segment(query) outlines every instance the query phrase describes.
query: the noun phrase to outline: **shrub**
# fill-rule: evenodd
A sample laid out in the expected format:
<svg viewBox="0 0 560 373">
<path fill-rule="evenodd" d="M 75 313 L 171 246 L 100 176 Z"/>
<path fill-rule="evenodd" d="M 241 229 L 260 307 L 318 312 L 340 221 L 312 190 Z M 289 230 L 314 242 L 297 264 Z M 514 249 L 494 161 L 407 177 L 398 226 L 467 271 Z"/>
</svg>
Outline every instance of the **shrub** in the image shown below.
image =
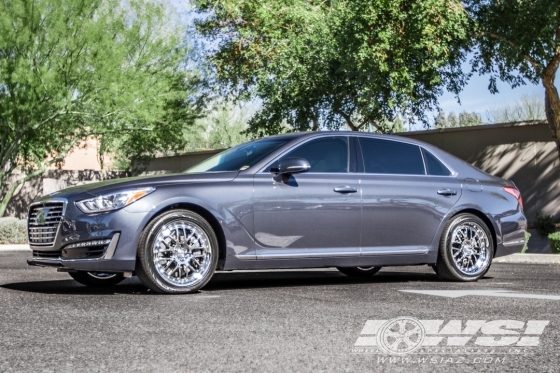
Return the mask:
<svg viewBox="0 0 560 373">
<path fill-rule="evenodd" d="M 560 232 L 555 232 L 548 235 L 549 242 L 550 244 L 551 252 L 556 254 L 560 254 Z"/>
<path fill-rule="evenodd" d="M 550 215 L 544 215 L 539 212 L 536 215 L 535 220 L 533 226 L 542 237 L 549 237 L 547 236 L 555 231 L 557 221 Z"/>
<path fill-rule="evenodd" d="M 522 250 L 521 253 L 525 253 L 528 249 L 528 243 L 531 236 L 531 234 L 530 233 L 526 231 L 525 234 L 525 242 Z"/>
<path fill-rule="evenodd" d="M 5 218 L 0 218 L 0 244 L 27 244 L 27 229 L 26 220 L 21 220 L 11 217 Z"/>
</svg>

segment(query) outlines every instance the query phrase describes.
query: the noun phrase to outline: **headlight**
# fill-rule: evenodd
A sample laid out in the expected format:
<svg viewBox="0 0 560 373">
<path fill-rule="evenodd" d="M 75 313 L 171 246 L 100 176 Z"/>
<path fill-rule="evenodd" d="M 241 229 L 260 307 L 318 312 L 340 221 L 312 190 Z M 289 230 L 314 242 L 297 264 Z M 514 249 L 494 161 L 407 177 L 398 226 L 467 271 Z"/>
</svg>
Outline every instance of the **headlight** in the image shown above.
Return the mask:
<svg viewBox="0 0 560 373">
<path fill-rule="evenodd" d="M 84 213 L 94 213 L 115 210 L 126 206 L 149 194 L 156 189 L 152 187 L 148 187 L 122 191 L 110 194 L 102 195 L 92 198 L 76 202 L 76 206 Z"/>
</svg>

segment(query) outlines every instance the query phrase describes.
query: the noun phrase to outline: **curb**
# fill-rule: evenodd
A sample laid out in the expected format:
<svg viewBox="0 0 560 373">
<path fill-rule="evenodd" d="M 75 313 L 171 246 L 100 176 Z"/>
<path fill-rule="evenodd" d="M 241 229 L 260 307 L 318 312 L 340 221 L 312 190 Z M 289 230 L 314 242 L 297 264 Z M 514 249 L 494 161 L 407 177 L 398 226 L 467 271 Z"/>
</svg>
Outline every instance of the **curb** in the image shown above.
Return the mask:
<svg viewBox="0 0 560 373">
<path fill-rule="evenodd" d="M 0 252 L 4 252 L 23 251 L 31 251 L 31 250 L 27 244 L 12 244 L 8 245 L 0 245 Z"/>
<path fill-rule="evenodd" d="M 497 258 L 492 261 L 495 263 L 508 263 L 531 264 L 560 264 L 560 255 L 556 254 L 526 254 L 517 253 L 515 254 L 509 255 Z"/>
</svg>

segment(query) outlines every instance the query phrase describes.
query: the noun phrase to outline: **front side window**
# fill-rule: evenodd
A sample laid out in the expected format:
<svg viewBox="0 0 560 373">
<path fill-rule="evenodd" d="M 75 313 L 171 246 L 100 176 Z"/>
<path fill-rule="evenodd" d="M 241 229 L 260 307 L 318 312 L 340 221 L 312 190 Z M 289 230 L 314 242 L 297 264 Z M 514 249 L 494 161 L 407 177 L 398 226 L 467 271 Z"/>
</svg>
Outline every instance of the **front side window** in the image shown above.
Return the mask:
<svg viewBox="0 0 560 373">
<path fill-rule="evenodd" d="M 281 157 L 281 159 L 291 157 L 305 158 L 310 163 L 311 167 L 309 172 L 314 173 L 346 173 L 349 169 L 349 146 L 348 137 L 344 136 L 339 136 L 335 137 L 328 137 L 312 140 L 305 143 L 290 151 Z"/>
<path fill-rule="evenodd" d="M 404 143 L 396 141 L 372 138 L 364 138 L 360 137 L 359 140 L 362 151 L 365 173 L 387 174 L 418 175 L 425 175 L 424 163 L 422 157 L 421 151 L 419 146 Z"/>
</svg>

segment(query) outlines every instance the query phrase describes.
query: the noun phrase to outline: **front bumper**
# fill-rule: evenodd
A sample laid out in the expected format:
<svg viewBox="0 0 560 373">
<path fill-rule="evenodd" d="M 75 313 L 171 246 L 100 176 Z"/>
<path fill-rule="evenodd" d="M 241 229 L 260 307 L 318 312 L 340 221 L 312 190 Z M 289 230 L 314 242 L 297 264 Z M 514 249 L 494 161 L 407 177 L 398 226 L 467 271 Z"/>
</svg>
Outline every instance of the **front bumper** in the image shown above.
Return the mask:
<svg viewBox="0 0 560 373">
<path fill-rule="evenodd" d="M 32 246 L 34 257 L 27 260 L 28 265 L 35 266 L 55 267 L 73 270 L 92 270 L 117 271 L 117 272 L 130 270 L 131 264 L 128 260 L 113 260 L 114 255 L 120 238 L 120 233 L 115 233 L 111 239 L 101 240 L 91 240 L 76 244 L 72 247 L 63 249 L 46 251 L 37 249 L 43 247 Z"/>
<path fill-rule="evenodd" d="M 52 242 L 31 242 L 30 247 L 33 252 L 33 257 L 27 260 L 28 265 L 55 267 L 73 270 L 114 272 L 129 272 L 135 270 L 136 254 L 138 241 L 147 216 L 146 212 L 130 212 L 125 209 L 96 214 L 84 214 L 72 203 L 65 203 L 64 213 L 61 217 Z M 29 223 L 37 229 L 37 218 L 30 217 Z M 37 204 L 50 203 L 42 201 Z"/>
</svg>

